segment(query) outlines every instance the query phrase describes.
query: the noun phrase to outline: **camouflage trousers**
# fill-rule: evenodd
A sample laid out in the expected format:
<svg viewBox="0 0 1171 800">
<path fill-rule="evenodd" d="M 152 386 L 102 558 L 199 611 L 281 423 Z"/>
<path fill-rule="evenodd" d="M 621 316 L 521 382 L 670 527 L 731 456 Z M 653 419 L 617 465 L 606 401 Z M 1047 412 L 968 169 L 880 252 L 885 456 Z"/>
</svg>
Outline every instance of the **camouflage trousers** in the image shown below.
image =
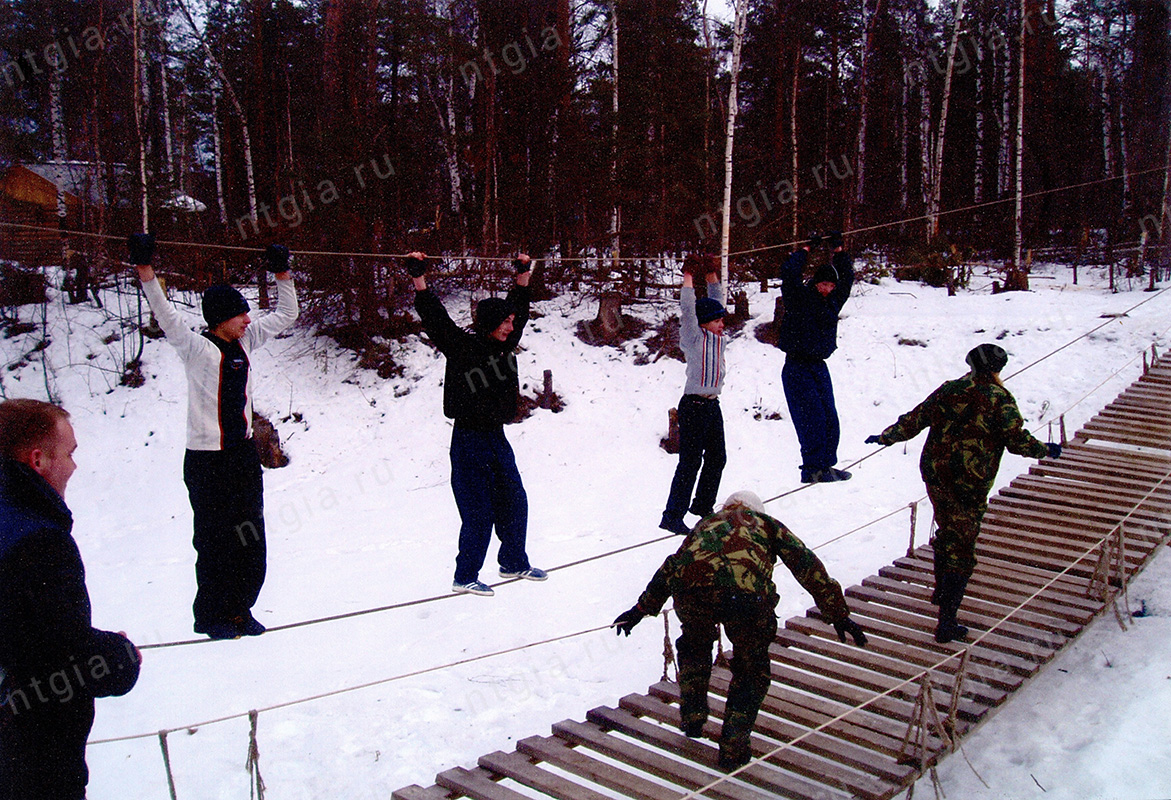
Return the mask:
<svg viewBox="0 0 1171 800">
<path fill-rule="evenodd" d="M 711 588 L 703 588 L 675 594 L 674 605 L 682 625 L 682 635 L 677 639 L 682 725 L 684 729 L 702 726 L 709 714 L 708 691 L 712 666 L 712 647 L 717 637 L 717 624 L 722 624 L 733 647 L 730 682 L 720 744 L 721 757 L 743 761 L 748 759 L 750 735 L 762 702 L 771 683 L 771 674 L 768 650 L 776 635 L 777 624 L 772 602 L 763 595 Z"/>
<path fill-rule="evenodd" d="M 932 504 L 937 528 L 933 547 L 936 577 L 945 572 L 956 572 L 970 577 L 976 566 L 975 547 L 982 519 L 987 509 L 986 497 L 965 495 L 942 487 L 927 485 L 927 493 Z"/>
</svg>

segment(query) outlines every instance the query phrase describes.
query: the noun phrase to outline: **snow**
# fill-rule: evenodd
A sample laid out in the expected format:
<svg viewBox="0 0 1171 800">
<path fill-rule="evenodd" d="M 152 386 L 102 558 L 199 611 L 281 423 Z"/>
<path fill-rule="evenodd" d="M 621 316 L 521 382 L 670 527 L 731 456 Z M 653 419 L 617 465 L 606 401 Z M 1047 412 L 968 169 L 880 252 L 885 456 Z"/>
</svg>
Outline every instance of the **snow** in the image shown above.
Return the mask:
<svg viewBox="0 0 1171 800">
<path fill-rule="evenodd" d="M 683 364 L 667 359 L 636 365 L 643 341 L 602 349 L 581 343 L 572 331 L 597 310 L 590 298 L 565 295 L 539 304 L 519 357 L 525 394 L 534 395 L 547 368 L 567 406 L 559 415 L 540 410 L 508 431 L 530 499 L 529 555 L 551 578 L 501 585 L 492 599 L 450 593 L 458 520 L 448 481 L 450 423 L 441 416 L 442 358 L 416 339 L 390 344 L 405 374 L 387 381 L 357 368 L 354 356 L 301 328 L 254 354 L 256 405 L 276 422 L 292 463 L 266 474 L 269 569 L 256 617 L 271 626 L 426 598 L 432 602 L 240 640 L 147 650 L 139 685 L 126 697 L 99 701 L 93 740 L 166 730 L 178 797 L 241 797 L 247 789 L 248 718 L 188 726 L 502 651 L 512 652 L 259 714 L 260 765 L 271 798 L 381 798 L 409 783 L 431 786 L 437 773 L 549 731 L 551 724 L 644 690 L 662 675 L 663 622 L 649 618 L 626 640 L 600 628 L 632 604 L 660 561 L 679 544 L 656 527 L 677 460 L 657 446 L 683 385 Z M 1150 344 L 1166 350 L 1171 319 L 1164 296 L 1143 293 L 1144 278 L 1110 293 L 1104 275 L 1082 268 L 1075 286 L 1066 267 L 1036 266 L 1030 293 L 991 295 L 983 275 L 955 298 L 940 289 L 888 280 L 857 286 L 840 326 L 839 349 L 830 361 L 842 425 L 841 467 L 876 450 L 864 443 L 944 380 L 963 374 L 966 350 L 982 341 L 996 341 L 1010 352 L 1009 376 L 1100 325 L 1105 326 L 1007 381 L 1032 429 L 1043 440 L 1062 411 L 1070 434 L 1137 377 Z M 181 478 L 186 390 L 180 362 L 165 341 L 147 341 L 143 388 L 118 387 L 110 372 L 124 344 L 100 342 L 116 326 L 104 311 L 54 302 L 49 314 L 51 385 L 74 417 L 80 466 L 68 489 L 98 627 L 125 631 L 139 644 L 189 639 L 194 581 L 190 510 Z M 1105 616 L 963 744 L 985 788 L 958 754 L 944 761 L 939 774 L 950 797 L 1151 798 L 1171 796 L 1171 755 L 1166 723 L 1171 703 L 1171 558 L 1163 551 L 1129 592 L 1133 606 L 1144 600 L 1150 613 L 1125 632 Z M 817 550 L 833 576 L 849 586 L 904 553 L 910 515 L 902 513 L 820 546 L 924 496 L 917 468 L 921 438 L 867 458 L 849 483 L 813 486 L 770 503 L 768 509 Z M 771 317 L 775 296 L 745 285 L 756 318 L 727 347 L 728 375 L 722 400 L 729 455 L 721 496 L 746 487 L 767 498 L 798 487 L 798 450 L 780 384 L 781 352 L 752 338 L 751 329 Z M 169 796 L 158 738 L 89 746 L 90 797 L 153 798 Z M 4 395 L 44 397 L 45 379 L 37 356 L 0 376 Z M 781 618 L 803 613 L 810 600 L 780 568 Z M 628 305 L 625 311 L 654 324 L 678 312 L 675 301 Z M 38 341 L 37 332 L 0 341 L 4 364 L 16 362 Z M 997 485 L 1027 469 L 1031 461 L 1006 454 Z M 562 565 L 650 541 L 627 552 L 560 569 Z M 495 545 L 480 577 L 495 584 Z M 466 316 L 467 298 L 451 297 L 447 307 Z M 923 541 L 931 515 L 924 504 L 917 536 Z"/>
</svg>

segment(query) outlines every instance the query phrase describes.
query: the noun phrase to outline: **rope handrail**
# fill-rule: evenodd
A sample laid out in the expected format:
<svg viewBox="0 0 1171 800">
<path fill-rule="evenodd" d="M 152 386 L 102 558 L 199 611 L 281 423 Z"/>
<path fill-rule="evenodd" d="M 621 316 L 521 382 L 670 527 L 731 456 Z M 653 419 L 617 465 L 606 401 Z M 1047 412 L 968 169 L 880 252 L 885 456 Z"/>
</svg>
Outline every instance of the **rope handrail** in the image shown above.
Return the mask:
<svg viewBox="0 0 1171 800">
<path fill-rule="evenodd" d="M 1055 193 L 1080 189 L 1129 177 L 1136 177 L 1166 170 L 1165 165 L 1099 179 L 1022 194 L 1022 199 L 1030 199 Z M 106 240 L 123 241 L 123 236 L 6 222 L 0 221 L 0 226 Z M 292 254 L 304 256 L 383 259 L 403 259 L 407 254 L 363 252 L 293 250 Z M 157 244 L 175 247 L 188 247 L 260 254 L 264 248 L 207 243 L 160 240 Z M 662 256 L 628 256 L 615 259 L 602 253 L 594 256 L 569 256 L 552 259 L 561 262 L 581 262 L 604 261 L 624 263 L 635 263 Z M 932 215 L 922 214 L 888 222 L 842 231 L 843 236 L 856 234 L 928 220 Z M 1017 197 L 1013 196 L 940 211 L 935 216 L 941 217 L 994 206 L 1015 201 Z M 804 243 L 804 238 L 774 245 L 729 252 L 729 258 L 781 249 L 787 249 Z M 468 254 L 450 254 L 435 257 L 444 260 L 468 260 L 494 262 L 510 262 L 513 256 L 484 256 Z"/>
<path fill-rule="evenodd" d="M 251 714 L 274 711 L 299 705 L 318 700 L 345 694 L 380 685 L 423 675 L 536 647 L 558 642 L 609 629 L 610 624 L 533 642 L 514 647 L 462 659 L 393 676 L 321 693 L 243 712 L 223 716 L 196 723 L 145 733 L 99 739 L 88 742 L 89 746 L 129 741 L 155 737 L 160 733 L 194 729 L 231 720 L 248 718 Z"/>
</svg>

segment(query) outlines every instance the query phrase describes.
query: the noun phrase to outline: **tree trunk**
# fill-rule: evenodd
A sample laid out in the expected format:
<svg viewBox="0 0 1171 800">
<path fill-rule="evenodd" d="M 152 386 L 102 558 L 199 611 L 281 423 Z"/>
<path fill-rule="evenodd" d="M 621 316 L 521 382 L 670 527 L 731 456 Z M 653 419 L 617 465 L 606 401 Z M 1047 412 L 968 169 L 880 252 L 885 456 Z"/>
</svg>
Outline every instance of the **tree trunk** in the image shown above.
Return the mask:
<svg viewBox="0 0 1171 800">
<path fill-rule="evenodd" d="M 955 54 L 964 13 L 964 0 L 957 0 L 952 35 L 948 51 L 948 59 L 942 95 L 939 125 L 935 143 L 934 165 L 932 171 L 932 191 L 928 211 L 928 240 L 935 239 L 938 234 L 943 172 L 943 159 L 945 144 L 948 111 L 955 60 Z"/>
<path fill-rule="evenodd" d="M 800 239 L 799 228 L 800 181 L 799 164 L 798 115 L 797 110 L 799 78 L 803 54 L 803 47 L 798 44 L 794 55 L 793 70 L 790 95 L 790 139 L 793 192 L 791 219 L 791 236 L 794 243 Z"/>
<path fill-rule="evenodd" d="M 610 8 L 612 43 L 612 101 L 611 105 L 612 119 L 611 142 L 610 187 L 613 197 L 610 226 L 612 263 L 614 270 L 618 268 L 620 253 L 621 207 L 617 175 L 618 171 L 619 103 L 619 25 L 616 0 L 610 0 Z"/>
<path fill-rule="evenodd" d="M 161 53 L 160 74 L 160 100 L 162 107 L 162 113 L 164 148 L 164 176 L 168 190 L 173 190 L 175 186 L 173 162 L 173 143 L 171 127 L 171 118 L 169 104 L 169 85 L 165 48 Z"/>
<path fill-rule="evenodd" d="M 1000 56 L 1001 112 L 999 116 L 1000 126 L 1000 133 L 998 145 L 997 198 L 1005 198 L 1009 192 L 1012 173 L 1011 148 L 1011 90 L 1013 83 L 1011 72 L 1011 53 L 1008 47 L 998 48 Z"/>
<path fill-rule="evenodd" d="M 139 185 L 141 204 L 141 232 L 148 232 L 150 227 L 148 201 L 148 187 L 146 161 L 146 145 L 144 137 L 142 121 L 142 94 L 143 88 L 139 36 L 138 0 L 132 0 L 132 18 L 133 32 L 132 36 L 133 82 L 133 105 L 139 160 Z"/>
<path fill-rule="evenodd" d="M 1022 262 L 1023 236 L 1023 140 L 1025 101 L 1026 34 L 1028 23 L 1026 8 L 1026 0 L 1021 0 L 1021 19 L 1018 72 L 1015 171 L 1016 190 L 1014 210 L 1014 246 L 1013 281 L 1006 279 L 1006 288 L 1027 290 L 1028 286 Z"/>
<path fill-rule="evenodd" d="M 903 66 L 902 99 L 900 111 L 900 163 L 899 168 L 900 190 L 900 210 L 905 213 L 909 203 L 909 141 L 910 137 L 909 124 L 909 107 L 911 96 L 911 84 L 910 65 L 904 53 L 902 60 Z"/>
<path fill-rule="evenodd" d="M 883 0 L 877 0 L 873 14 L 869 16 L 867 8 L 867 0 L 862 0 L 862 24 L 864 33 L 862 45 L 859 81 L 859 125 L 856 146 L 856 180 L 854 200 L 855 204 L 860 206 L 865 204 L 866 141 L 868 118 L 868 81 L 870 54 L 873 46 L 876 24 L 882 9 Z M 849 216 L 845 227 L 850 227 Z"/>
<path fill-rule="evenodd" d="M 722 209 L 721 242 L 721 264 L 722 284 L 725 296 L 721 300 L 725 305 L 728 281 L 728 259 L 730 236 L 730 221 L 733 169 L 733 154 L 735 122 L 738 111 L 738 82 L 741 58 L 741 51 L 746 23 L 748 0 L 737 0 L 734 4 L 736 13 L 730 74 L 730 83 L 725 140 L 725 164 L 724 197 Z"/>
<path fill-rule="evenodd" d="M 978 36 L 973 38 L 972 42 L 974 51 L 976 87 L 974 176 L 973 181 L 973 202 L 977 204 L 983 202 L 985 162 L 985 140 L 986 136 L 984 107 L 986 101 L 984 67 L 985 58 L 982 40 L 984 32 L 982 25 Z"/>
<path fill-rule="evenodd" d="M 222 157 L 222 148 L 220 128 L 218 113 L 218 92 L 212 92 L 212 113 L 213 139 L 215 166 L 215 179 L 217 202 L 220 223 L 225 234 L 227 230 L 228 220 L 224 191 L 224 181 Z"/>
</svg>

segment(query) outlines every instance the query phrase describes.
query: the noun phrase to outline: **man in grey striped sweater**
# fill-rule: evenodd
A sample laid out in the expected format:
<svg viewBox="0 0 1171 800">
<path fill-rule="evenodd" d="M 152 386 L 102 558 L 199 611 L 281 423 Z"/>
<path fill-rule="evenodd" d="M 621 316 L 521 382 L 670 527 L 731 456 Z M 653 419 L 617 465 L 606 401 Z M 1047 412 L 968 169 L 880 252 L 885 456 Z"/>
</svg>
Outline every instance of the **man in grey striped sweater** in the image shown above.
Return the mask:
<svg viewBox="0 0 1171 800">
<path fill-rule="evenodd" d="M 659 528 L 685 536 L 691 531 L 682 518 L 688 512 L 703 517 L 712 513 L 726 459 L 723 421 L 718 399 L 725 373 L 724 349 L 725 343 L 724 329 L 726 312 L 721 302 L 723 294 L 714 257 L 691 254 L 684 260 L 680 307 L 680 345 L 686 360 L 686 380 L 684 392 L 678 406 L 679 440 L 679 461 Z M 695 285 L 696 275 L 703 275 L 708 296 L 697 299 Z"/>
</svg>

